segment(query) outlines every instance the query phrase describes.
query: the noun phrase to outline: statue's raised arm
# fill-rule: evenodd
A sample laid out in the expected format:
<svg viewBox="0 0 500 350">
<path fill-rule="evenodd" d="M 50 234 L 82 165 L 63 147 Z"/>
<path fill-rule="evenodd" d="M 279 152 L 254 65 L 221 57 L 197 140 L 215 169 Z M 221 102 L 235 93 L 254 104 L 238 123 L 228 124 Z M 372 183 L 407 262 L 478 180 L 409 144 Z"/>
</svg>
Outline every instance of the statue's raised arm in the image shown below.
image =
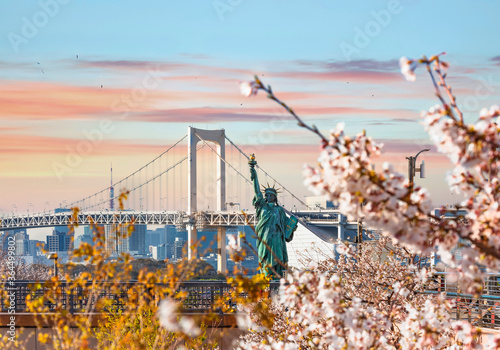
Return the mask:
<svg viewBox="0 0 500 350">
<path fill-rule="evenodd" d="M 250 154 L 250 159 L 248 163 L 250 168 L 250 178 L 253 183 L 255 197 L 259 198 L 263 197 L 261 192 L 257 174 L 255 167 L 258 164 L 256 163 L 254 154 Z"/>
</svg>

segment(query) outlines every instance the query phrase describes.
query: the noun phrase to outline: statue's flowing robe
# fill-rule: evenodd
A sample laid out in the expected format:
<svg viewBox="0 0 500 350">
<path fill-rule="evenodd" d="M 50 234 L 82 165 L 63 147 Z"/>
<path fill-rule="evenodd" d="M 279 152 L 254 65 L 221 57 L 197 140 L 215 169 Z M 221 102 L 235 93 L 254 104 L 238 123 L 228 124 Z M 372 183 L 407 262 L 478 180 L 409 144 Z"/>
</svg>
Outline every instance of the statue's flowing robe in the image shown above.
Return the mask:
<svg viewBox="0 0 500 350">
<path fill-rule="evenodd" d="M 286 246 L 286 242 L 290 242 L 293 238 L 293 229 L 287 238 L 286 236 L 286 229 L 290 219 L 286 215 L 285 211 L 279 206 L 274 204 L 270 204 L 262 197 L 254 197 L 253 204 L 256 209 L 258 221 L 256 228 L 256 232 L 259 238 L 257 241 L 257 249 L 260 262 L 266 276 L 275 276 L 269 268 L 270 266 L 281 276 L 283 276 L 284 267 L 279 263 L 277 259 L 286 265 L 288 261 L 288 256 Z"/>
</svg>

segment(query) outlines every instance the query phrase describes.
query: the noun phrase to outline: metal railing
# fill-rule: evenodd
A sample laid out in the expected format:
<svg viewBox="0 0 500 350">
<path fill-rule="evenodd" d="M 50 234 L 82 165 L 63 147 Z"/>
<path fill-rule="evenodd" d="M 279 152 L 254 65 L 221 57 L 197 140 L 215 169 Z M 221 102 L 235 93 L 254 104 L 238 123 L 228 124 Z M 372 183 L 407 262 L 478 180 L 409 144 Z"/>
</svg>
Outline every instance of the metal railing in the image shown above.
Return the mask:
<svg viewBox="0 0 500 350">
<path fill-rule="evenodd" d="M 481 295 L 476 296 L 463 293 L 459 288 L 457 282 L 451 282 L 446 273 L 436 273 L 433 278 L 433 287 L 425 292 L 429 294 L 446 293 L 446 298 L 455 300 L 455 305 L 451 313 L 453 319 L 460 320 L 466 320 L 477 326 L 488 328 L 500 328 L 500 274 L 491 274 L 485 279 Z M 105 298 L 111 300 L 114 307 L 123 309 L 129 296 L 127 292 L 132 284 L 139 283 L 135 281 L 99 284 L 98 289 L 90 292 L 91 282 L 85 288 L 77 287 L 68 292 L 71 283 L 62 281 L 55 290 L 56 297 L 53 304 L 46 300 L 44 305 L 48 308 L 49 312 L 56 310 L 56 307 L 65 309 L 72 313 L 77 313 L 87 310 L 91 312 L 99 300 Z M 216 311 L 214 307 L 217 299 L 229 294 L 231 287 L 226 281 L 187 281 L 180 284 L 179 290 L 186 293 L 182 306 L 184 311 L 193 312 Z M 34 281 L 16 281 L 11 284 L 6 281 L 1 288 L 14 297 L 15 304 L 14 309 L 16 313 L 27 313 L 26 298 L 29 294 L 32 299 L 44 294 L 51 287 L 44 287 L 43 283 Z M 8 314 L 10 298 L 1 303 L 0 314 Z M 270 285 L 271 290 L 275 292 L 279 289 L 279 282 L 273 281 Z M 229 300 L 230 306 L 235 307 L 234 303 Z M 155 299 L 155 295 L 151 294 L 150 298 Z M 38 288 L 33 287 L 38 283 Z"/>
<path fill-rule="evenodd" d="M 482 291 L 480 295 L 473 295 L 465 293 L 461 290 L 458 281 L 450 281 L 449 274 L 445 272 L 434 274 L 433 281 L 436 287 L 425 291 L 430 294 L 441 293 L 446 293 L 446 298 L 455 300 L 455 305 L 451 313 L 453 319 L 460 320 L 466 320 L 479 327 L 492 328 L 500 328 L 500 274 L 488 274 L 483 283 Z"/>
<path fill-rule="evenodd" d="M 63 308 L 71 313 L 93 312 L 98 301 L 105 298 L 112 301 L 111 306 L 123 310 L 129 297 L 128 291 L 132 284 L 139 283 L 135 281 L 101 283 L 93 290 L 91 281 L 87 284 L 86 288 L 79 287 L 73 288 L 74 284 L 62 281 L 58 284 L 51 297 L 55 301 L 44 300 L 44 306 L 48 308 L 48 312 Z M 182 310 L 192 312 L 217 311 L 213 309 L 217 299 L 229 295 L 231 285 L 224 281 L 187 281 L 180 283 L 179 292 L 185 292 L 186 296 L 183 300 Z M 6 282 L 1 286 L 2 290 L 7 292 L 8 296 L 1 304 L 0 314 L 8 314 L 12 299 L 14 301 L 12 310 L 16 313 L 28 313 L 26 299 L 29 294 L 32 299 L 42 296 L 48 291 L 54 290 L 49 286 L 44 286 L 43 282 L 31 281 L 16 281 L 12 283 Z M 144 287 L 145 292 L 152 301 L 156 299 L 153 290 Z M 276 291 L 279 287 L 279 282 L 271 282 L 271 289 Z M 235 306 L 231 301 L 229 306 Z"/>
</svg>

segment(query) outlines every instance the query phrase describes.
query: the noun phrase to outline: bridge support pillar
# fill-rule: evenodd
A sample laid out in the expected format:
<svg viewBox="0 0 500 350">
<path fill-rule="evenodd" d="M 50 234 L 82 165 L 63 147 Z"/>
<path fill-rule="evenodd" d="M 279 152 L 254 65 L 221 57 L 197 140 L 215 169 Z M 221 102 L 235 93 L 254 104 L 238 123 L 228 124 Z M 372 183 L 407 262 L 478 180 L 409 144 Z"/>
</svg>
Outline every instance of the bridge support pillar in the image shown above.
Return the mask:
<svg viewBox="0 0 500 350">
<path fill-rule="evenodd" d="M 338 229 L 338 235 L 337 239 L 343 241 L 345 240 L 344 226 L 347 224 L 347 218 L 343 215 L 339 213 L 339 222 L 337 227 Z"/>
<path fill-rule="evenodd" d="M 218 227 L 217 230 L 217 272 L 222 273 L 226 273 L 227 269 L 227 263 L 226 240 L 226 228 L 224 227 Z"/>
<path fill-rule="evenodd" d="M 218 130 L 209 130 L 197 129 L 192 127 L 188 127 L 188 203 L 187 214 L 193 219 L 198 210 L 197 203 L 197 145 L 199 141 L 203 142 L 210 141 L 216 143 L 216 152 L 218 156 L 216 160 L 217 168 L 217 176 L 216 180 L 217 186 L 217 202 L 216 211 L 226 211 L 226 185 L 225 162 L 225 133 L 224 129 Z M 188 255 L 189 259 L 198 258 L 197 251 L 192 251 L 191 246 L 197 242 L 197 229 L 192 225 L 188 225 Z M 218 232 L 218 237 L 221 236 L 222 248 L 218 240 L 219 255 L 219 264 L 223 259 L 223 265 L 218 265 L 222 271 L 226 271 L 225 234 L 225 230 Z"/>
<path fill-rule="evenodd" d="M 189 260 L 198 258 L 198 247 L 197 228 L 192 225 L 188 225 L 187 229 L 188 233 L 188 245 L 187 249 L 188 253 L 188 258 Z"/>
</svg>

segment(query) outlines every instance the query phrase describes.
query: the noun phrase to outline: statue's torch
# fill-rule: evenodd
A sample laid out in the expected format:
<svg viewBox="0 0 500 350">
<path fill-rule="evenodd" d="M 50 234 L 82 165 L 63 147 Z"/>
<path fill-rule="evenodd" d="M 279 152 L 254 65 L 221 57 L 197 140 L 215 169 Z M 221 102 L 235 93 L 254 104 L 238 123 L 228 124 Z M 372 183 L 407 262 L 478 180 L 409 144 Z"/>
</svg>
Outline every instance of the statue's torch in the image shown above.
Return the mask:
<svg viewBox="0 0 500 350">
<path fill-rule="evenodd" d="M 255 160 L 255 155 L 253 154 L 251 154 L 248 162 L 250 169 L 251 180 L 254 181 L 257 175 L 256 174 L 255 165 L 256 167 L 257 163 Z"/>
<path fill-rule="evenodd" d="M 248 163 L 250 167 L 251 168 L 255 168 L 255 166 L 257 163 L 255 160 L 255 155 L 253 154 L 251 154 L 249 159 Z"/>
</svg>

